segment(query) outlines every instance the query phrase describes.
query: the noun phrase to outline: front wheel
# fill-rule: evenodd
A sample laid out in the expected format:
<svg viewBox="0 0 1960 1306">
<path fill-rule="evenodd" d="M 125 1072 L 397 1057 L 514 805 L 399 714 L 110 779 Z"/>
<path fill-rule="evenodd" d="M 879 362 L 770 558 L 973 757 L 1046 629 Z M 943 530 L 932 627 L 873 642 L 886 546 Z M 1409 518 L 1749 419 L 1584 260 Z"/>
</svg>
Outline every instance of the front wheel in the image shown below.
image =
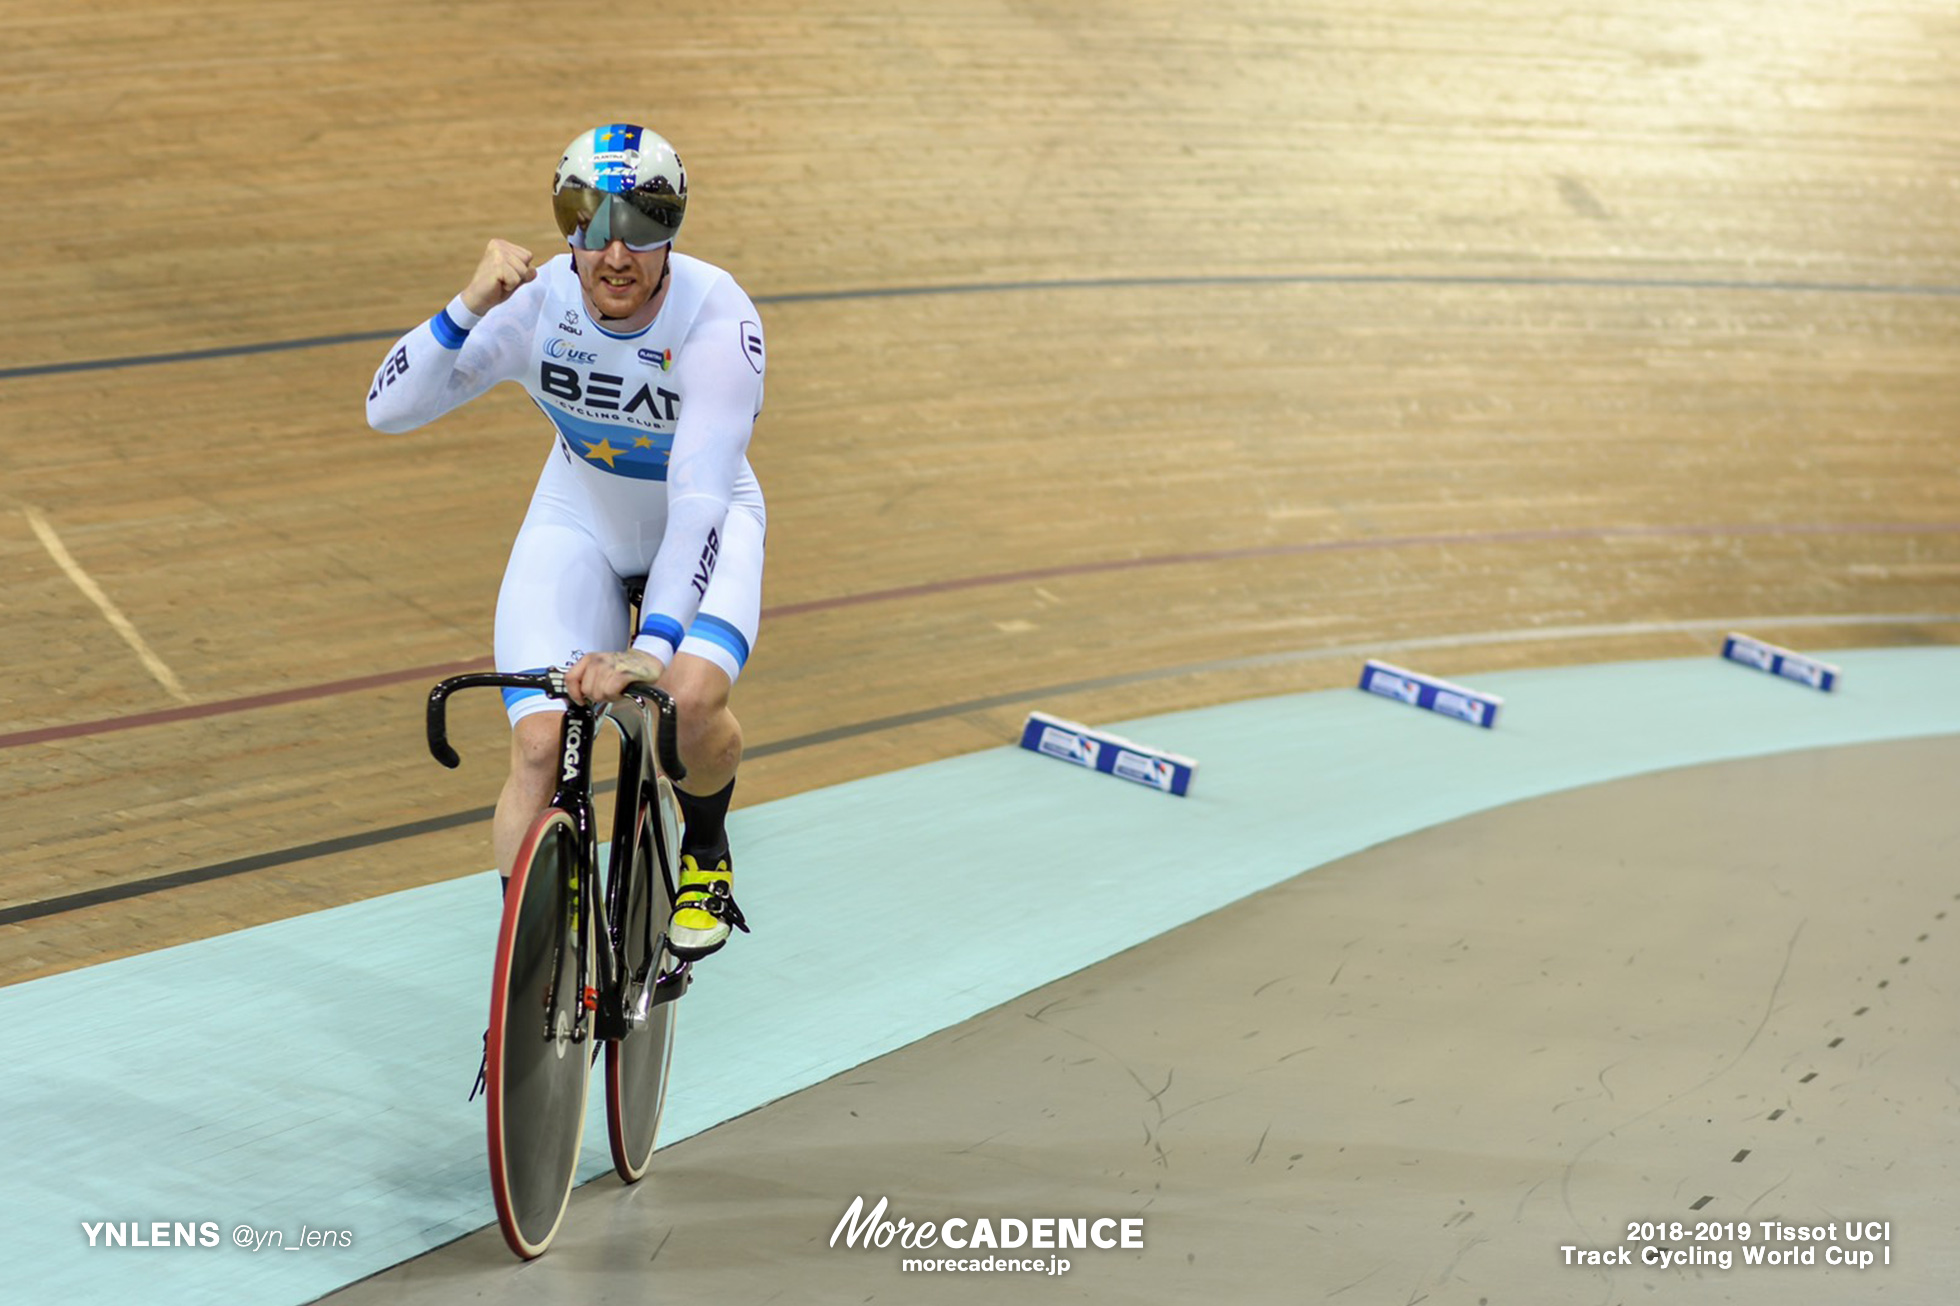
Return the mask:
<svg viewBox="0 0 1960 1306">
<path fill-rule="evenodd" d="M 655 804 L 643 808 L 624 897 L 625 906 L 622 934 L 624 1004 L 628 1024 L 623 1036 L 607 1045 L 606 1077 L 609 1135 L 615 1170 L 627 1184 L 642 1178 L 651 1162 L 669 1076 L 675 1027 L 675 1003 L 654 1003 L 654 986 L 664 965 L 673 962 L 662 946 L 671 909 L 667 874 L 662 872 L 662 851 L 674 848 L 671 788 L 662 776 Z M 652 821 L 662 821 L 657 845 Z"/>
<path fill-rule="evenodd" d="M 509 882 L 497 950 L 486 1052 L 487 1122 L 491 1182 L 500 1225 L 510 1249 L 527 1260 L 545 1252 L 560 1225 L 573 1186 L 584 1125 L 592 1033 L 589 974 L 580 972 L 581 955 L 590 969 L 590 950 L 578 946 L 596 895 L 580 874 L 577 830 L 569 814 L 554 808 L 541 815 L 522 845 Z"/>
</svg>

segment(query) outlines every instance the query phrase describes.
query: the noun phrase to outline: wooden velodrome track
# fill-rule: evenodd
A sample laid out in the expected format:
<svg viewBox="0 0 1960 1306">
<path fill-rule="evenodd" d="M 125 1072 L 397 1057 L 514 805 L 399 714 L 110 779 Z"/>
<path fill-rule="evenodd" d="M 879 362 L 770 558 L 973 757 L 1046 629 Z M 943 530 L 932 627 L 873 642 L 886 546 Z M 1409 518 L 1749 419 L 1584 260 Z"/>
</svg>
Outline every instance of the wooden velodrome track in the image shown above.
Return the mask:
<svg viewBox="0 0 1960 1306">
<path fill-rule="evenodd" d="M 427 684 L 486 657 L 497 578 L 551 432 L 513 387 L 405 439 L 368 431 L 361 402 L 386 341 L 447 301 L 492 235 L 556 253 L 546 186 L 563 142 L 594 121 L 645 120 L 679 144 L 694 187 L 683 248 L 730 268 L 763 306 L 773 365 L 752 459 L 771 502 L 767 618 L 738 697 L 751 748 L 738 805 L 1006 742 L 1030 706 L 1094 721 L 1351 682 L 1364 650 L 1422 641 L 1431 672 L 1710 653 L 1728 621 L 1798 647 L 1960 640 L 1960 81 L 1960 18 L 1945 0 L 1850 6 L 1684 3 L 1077 4 L 947 0 L 897 11 L 817 0 L 568 15 L 536 6 L 28 1 L 0 9 L 4 311 L 0 316 L 0 699 L 0 981 L 11 982 L 486 867 L 503 720 L 488 700 L 460 713 L 461 773 L 431 763 L 417 733 Z"/>
</svg>

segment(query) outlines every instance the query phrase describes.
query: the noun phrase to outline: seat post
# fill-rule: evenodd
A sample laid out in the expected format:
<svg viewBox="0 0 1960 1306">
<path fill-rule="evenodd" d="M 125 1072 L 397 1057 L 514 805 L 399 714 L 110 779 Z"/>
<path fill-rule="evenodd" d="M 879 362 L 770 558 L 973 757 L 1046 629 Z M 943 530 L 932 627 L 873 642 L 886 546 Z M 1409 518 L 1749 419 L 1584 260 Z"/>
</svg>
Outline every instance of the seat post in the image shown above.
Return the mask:
<svg viewBox="0 0 1960 1306">
<path fill-rule="evenodd" d="M 629 642 L 638 635 L 646 580 L 644 575 L 622 581 L 623 592 L 629 609 Z"/>
</svg>

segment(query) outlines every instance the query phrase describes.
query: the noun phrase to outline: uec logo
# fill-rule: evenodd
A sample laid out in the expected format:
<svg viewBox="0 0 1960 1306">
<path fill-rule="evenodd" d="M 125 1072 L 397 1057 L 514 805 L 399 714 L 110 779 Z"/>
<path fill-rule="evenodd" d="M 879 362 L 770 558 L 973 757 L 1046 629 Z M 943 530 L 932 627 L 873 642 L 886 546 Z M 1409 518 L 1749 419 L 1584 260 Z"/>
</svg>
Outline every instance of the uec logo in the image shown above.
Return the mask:
<svg viewBox="0 0 1960 1306">
<path fill-rule="evenodd" d="M 564 339 L 554 338 L 545 344 L 544 351 L 548 357 L 580 364 L 592 364 L 597 362 L 596 352 L 573 349 Z"/>
</svg>

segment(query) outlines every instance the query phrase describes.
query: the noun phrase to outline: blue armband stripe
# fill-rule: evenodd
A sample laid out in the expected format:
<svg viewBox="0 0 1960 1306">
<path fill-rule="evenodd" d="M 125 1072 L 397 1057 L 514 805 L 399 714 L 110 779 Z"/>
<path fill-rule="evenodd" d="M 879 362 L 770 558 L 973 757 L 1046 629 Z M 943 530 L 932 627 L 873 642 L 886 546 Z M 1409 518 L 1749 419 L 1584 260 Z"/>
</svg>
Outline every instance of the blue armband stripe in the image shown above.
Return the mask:
<svg viewBox="0 0 1960 1306">
<path fill-rule="evenodd" d="M 721 647 L 734 656 L 738 667 L 745 665 L 750 653 L 749 643 L 739 629 L 722 619 L 701 613 L 688 631 L 688 638 L 703 640 Z"/>
<path fill-rule="evenodd" d="M 443 309 L 430 319 L 429 324 L 437 342 L 447 349 L 454 350 L 460 349 L 467 337 L 470 329 L 458 325 Z"/>
<path fill-rule="evenodd" d="M 648 615 L 642 623 L 639 634 L 664 639 L 670 645 L 677 649 L 683 637 L 683 630 L 679 622 L 672 618 L 658 613 Z"/>
</svg>

